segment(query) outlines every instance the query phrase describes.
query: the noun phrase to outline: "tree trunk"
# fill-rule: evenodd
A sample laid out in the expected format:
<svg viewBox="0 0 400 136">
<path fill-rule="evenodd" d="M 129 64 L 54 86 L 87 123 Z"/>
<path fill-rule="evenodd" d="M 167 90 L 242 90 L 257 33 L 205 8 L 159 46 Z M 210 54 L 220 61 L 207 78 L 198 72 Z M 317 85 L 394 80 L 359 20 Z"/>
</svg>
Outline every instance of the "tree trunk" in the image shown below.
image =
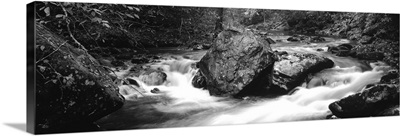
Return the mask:
<svg viewBox="0 0 400 136">
<path fill-rule="evenodd" d="M 217 18 L 214 31 L 213 39 L 215 39 L 217 37 L 218 33 L 220 33 L 223 29 L 223 24 L 222 26 L 223 22 L 223 8 L 219 8 L 216 10 L 217 16 Z"/>
</svg>

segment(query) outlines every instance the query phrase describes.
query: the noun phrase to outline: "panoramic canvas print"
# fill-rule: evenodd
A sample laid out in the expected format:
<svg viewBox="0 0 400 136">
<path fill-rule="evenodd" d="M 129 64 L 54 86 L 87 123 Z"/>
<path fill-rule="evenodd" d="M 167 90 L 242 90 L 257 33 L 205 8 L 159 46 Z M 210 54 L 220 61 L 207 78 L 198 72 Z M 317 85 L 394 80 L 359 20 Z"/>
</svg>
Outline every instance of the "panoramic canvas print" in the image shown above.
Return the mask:
<svg viewBox="0 0 400 136">
<path fill-rule="evenodd" d="M 228 125 L 316 120 L 325 120 L 366 117 L 399 116 L 399 14 L 316 11 L 236 8 L 224 7 L 197 7 L 100 3 L 50 2 L 34 2 L 27 5 L 28 47 L 28 77 L 32 78 L 28 92 L 28 131 L 35 133 L 56 133 L 182 127 Z"/>
</svg>

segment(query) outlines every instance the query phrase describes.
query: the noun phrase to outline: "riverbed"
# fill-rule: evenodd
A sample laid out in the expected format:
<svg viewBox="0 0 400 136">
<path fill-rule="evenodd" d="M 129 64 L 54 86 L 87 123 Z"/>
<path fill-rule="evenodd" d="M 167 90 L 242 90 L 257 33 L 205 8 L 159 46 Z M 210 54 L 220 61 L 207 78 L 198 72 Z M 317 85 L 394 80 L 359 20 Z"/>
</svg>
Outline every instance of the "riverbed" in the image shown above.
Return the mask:
<svg viewBox="0 0 400 136">
<path fill-rule="evenodd" d="M 335 82 L 328 85 L 311 88 L 306 88 L 302 86 L 297 87 L 295 93 L 274 98 L 248 97 L 244 99 L 239 99 L 227 97 L 220 97 L 210 96 L 207 90 L 196 88 L 190 83 L 197 69 L 193 69 L 190 65 L 200 60 L 207 50 L 195 51 L 178 50 L 173 48 L 167 48 L 155 50 L 150 50 L 151 54 L 159 55 L 166 59 L 161 60 L 158 62 L 145 64 L 152 69 L 160 69 L 167 74 L 167 81 L 163 85 L 155 86 L 150 86 L 138 81 L 140 88 L 136 88 L 126 85 L 121 85 L 120 89 L 130 89 L 131 94 L 125 96 L 126 102 L 124 106 L 119 110 L 103 118 L 96 122 L 102 128 L 108 130 L 134 129 L 143 128 L 156 128 L 177 127 L 200 126 L 227 125 L 257 123 L 314 120 L 326 119 L 331 114 L 328 108 L 329 104 L 344 97 L 355 93 L 363 89 L 366 85 L 378 82 L 383 74 L 382 68 L 374 64 L 370 64 L 350 57 L 339 57 L 327 52 L 327 45 L 337 45 L 345 43 L 353 43 L 350 40 L 332 37 L 324 37 L 325 42 L 315 43 L 289 42 L 285 40 L 290 36 L 282 34 L 277 34 L 268 36 L 275 41 L 281 41 L 271 45 L 273 50 L 300 53 L 308 53 L 320 55 L 327 57 L 334 61 L 335 67 L 324 70 L 316 74 L 330 79 Z M 120 71 L 121 75 L 126 75 L 130 68 Z M 155 88 L 159 88 L 160 92 L 155 94 L 150 91 Z M 130 78 L 137 79 L 137 77 L 131 77 Z"/>
</svg>

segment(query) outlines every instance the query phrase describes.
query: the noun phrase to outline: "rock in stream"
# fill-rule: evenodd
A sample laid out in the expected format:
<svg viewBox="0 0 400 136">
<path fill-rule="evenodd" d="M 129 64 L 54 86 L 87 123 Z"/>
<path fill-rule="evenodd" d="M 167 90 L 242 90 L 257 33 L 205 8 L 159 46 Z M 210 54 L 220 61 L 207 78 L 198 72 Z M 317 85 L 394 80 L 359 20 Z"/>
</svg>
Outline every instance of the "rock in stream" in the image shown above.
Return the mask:
<svg viewBox="0 0 400 136">
<path fill-rule="evenodd" d="M 235 95 L 244 90 L 258 90 L 258 88 L 262 88 L 271 84 L 272 70 L 276 57 L 267 41 L 261 37 L 256 35 L 252 32 L 246 31 L 242 33 L 234 31 L 227 30 L 221 32 L 216 39 L 216 44 L 210 48 L 209 52 L 202 58 L 198 64 L 202 76 L 203 75 L 207 85 L 206 87 L 210 92 L 211 95 L 224 96 Z"/>
</svg>

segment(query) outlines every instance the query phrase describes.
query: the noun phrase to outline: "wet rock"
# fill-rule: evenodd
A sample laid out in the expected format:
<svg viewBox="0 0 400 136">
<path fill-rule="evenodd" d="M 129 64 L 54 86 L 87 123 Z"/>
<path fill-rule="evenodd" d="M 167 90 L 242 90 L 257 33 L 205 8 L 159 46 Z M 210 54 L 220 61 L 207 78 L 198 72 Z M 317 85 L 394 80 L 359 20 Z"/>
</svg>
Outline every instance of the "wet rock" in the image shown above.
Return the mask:
<svg viewBox="0 0 400 136">
<path fill-rule="evenodd" d="M 377 114 L 377 116 L 398 116 L 399 114 L 400 109 L 399 105 L 394 105 L 396 106 L 392 106 L 388 108 Z"/>
<path fill-rule="evenodd" d="M 245 90 L 257 90 L 262 91 L 262 89 L 256 89 L 258 88 L 262 88 L 270 84 L 272 74 L 272 68 L 276 57 L 267 41 L 261 37 L 256 35 L 249 31 L 244 31 L 243 33 L 227 30 L 221 32 L 216 39 L 216 44 L 210 48 L 210 49 L 203 57 L 198 64 L 200 72 L 205 78 L 207 86 L 206 88 L 209 90 L 211 95 L 224 96 L 234 95 Z"/>
<path fill-rule="evenodd" d="M 328 58 L 312 54 L 289 53 L 291 54 L 286 54 L 280 55 L 278 60 L 275 63 L 273 75 L 273 79 L 274 91 L 279 91 L 276 93 L 286 94 L 294 88 L 302 84 L 306 80 L 307 75 L 315 73 L 334 66 L 334 62 Z"/>
<path fill-rule="evenodd" d="M 203 49 L 206 50 L 210 49 L 212 45 L 213 44 L 203 44 Z"/>
<path fill-rule="evenodd" d="M 196 72 L 196 73 L 192 80 L 192 85 L 197 88 L 205 88 L 207 84 L 206 83 L 205 77 L 202 75 L 201 76 L 201 72 L 197 71 L 199 72 Z"/>
<path fill-rule="evenodd" d="M 339 119 L 339 118 L 332 114 L 331 114 L 327 116 L 326 119 Z"/>
<path fill-rule="evenodd" d="M 343 44 L 336 46 L 331 46 L 333 45 L 328 46 L 328 52 L 329 52 L 338 56 L 351 56 L 354 52 L 352 50 L 353 46 L 349 44 Z"/>
<path fill-rule="evenodd" d="M 123 82 L 123 85 L 134 85 L 138 87 L 140 87 L 140 86 L 136 80 L 129 78 L 127 78 L 124 80 L 128 82 Z"/>
<path fill-rule="evenodd" d="M 312 88 L 320 86 L 323 86 L 325 83 L 324 79 L 320 77 L 313 77 L 312 79 L 307 82 L 306 88 Z"/>
<path fill-rule="evenodd" d="M 202 45 L 196 45 L 196 46 L 191 49 L 194 50 L 202 50 L 203 46 L 202 48 Z"/>
<path fill-rule="evenodd" d="M 322 42 L 326 41 L 325 38 L 318 36 L 312 36 L 309 42 L 315 43 Z"/>
<path fill-rule="evenodd" d="M 279 56 L 286 55 L 289 53 L 285 51 L 279 51 L 275 50 L 274 52 Z"/>
<path fill-rule="evenodd" d="M 154 60 L 159 59 L 161 59 L 161 56 L 153 55 L 150 57 Z"/>
<path fill-rule="evenodd" d="M 365 89 L 361 92 L 351 95 L 340 100 L 330 104 L 329 108 L 336 117 L 342 118 L 361 117 L 378 116 L 384 111 L 389 108 L 393 105 L 399 105 L 399 90 L 398 85 L 382 84 L 377 84 Z"/>
<path fill-rule="evenodd" d="M 267 42 L 270 44 L 275 44 L 276 43 L 273 39 L 269 38 L 266 38 Z"/>
<path fill-rule="evenodd" d="M 399 82 L 399 75 L 398 70 L 394 69 L 393 70 L 389 70 L 387 74 L 381 77 L 380 83 L 391 84 L 398 84 Z"/>
<path fill-rule="evenodd" d="M 322 37 L 318 36 L 314 36 L 298 35 L 294 35 L 290 37 L 286 40 L 288 41 L 295 42 L 304 42 L 308 43 L 312 42 L 313 43 L 323 42 L 326 40 Z"/>
<path fill-rule="evenodd" d="M 300 39 L 302 38 L 293 36 L 291 37 L 290 37 L 286 40 L 292 42 L 297 42 L 302 40 Z"/>
<path fill-rule="evenodd" d="M 211 45 L 212 44 L 199 44 L 195 45 L 192 49 L 193 50 L 206 50 L 210 49 Z"/>
<path fill-rule="evenodd" d="M 160 71 L 156 71 L 152 72 L 148 72 L 144 73 L 139 76 L 139 80 L 140 80 L 144 83 L 148 85 L 161 85 L 166 81 L 167 77 L 167 76 L 164 72 Z"/>
<path fill-rule="evenodd" d="M 99 63 L 90 55 L 86 52 L 71 45 L 56 35 L 40 24 L 36 24 L 36 44 L 43 46 L 42 49 L 38 48 L 35 50 L 38 57 L 36 76 L 36 107 L 35 128 L 37 133 L 46 133 L 71 132 L 95 130 L 98 129 L 92 124 L 97 120 L 121 108 L 124 102 L 123 96 L 118 93 L 118 88 L 113 82 L 107 71 L 103 67 L 99 67 Z M 42 58 L 51 53 L 50 57 Z"/>
<path fill-rule="evenodd" d="M 136 64 L 141 64 L 146 63 L 150 60 L 143 58 L 133 58 L 132 60 L 131 58 L 131 63 Z"/>
<path fill-rule="evenodd" d="M 160 93 L 160 90 L 157 88 L 153 88 L 150 92 L 155 94 Z"/>
</svg>

